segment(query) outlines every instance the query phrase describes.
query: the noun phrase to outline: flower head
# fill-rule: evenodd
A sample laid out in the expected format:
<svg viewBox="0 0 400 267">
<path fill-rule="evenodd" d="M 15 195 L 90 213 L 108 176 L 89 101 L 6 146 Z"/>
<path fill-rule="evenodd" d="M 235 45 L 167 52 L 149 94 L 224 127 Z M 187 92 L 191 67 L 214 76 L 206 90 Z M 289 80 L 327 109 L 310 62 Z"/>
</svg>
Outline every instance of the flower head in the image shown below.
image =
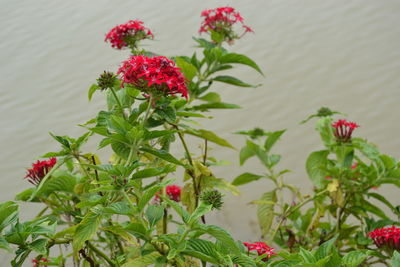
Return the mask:
<svg viewBox="0 0 400 267">
<path fill-rule="evenodd" d="M 267 256 L 263 258 L 263 261 L 267 261 L 272 255 L 276 255 L 277 254 L 273 252 L 274 250 L 274 248 L 269 247 L 269 246 L 262 242 L 257 242 L 253 243 L 243 243 L 247 248 L 249 252 L 252 251 L 256 251 L 259 256 L 261 255 L 265 255 Z"/>
<path fill-rule="evenodd" d="M 168 197 L 170 199 L 176 202 L 180 202 L 181 198 L 181 187 L 176 185 L 171 185 L 167 186 L 165 190 L 166 190 L 166 194 Z M 160 196 L 161 192 L 157 192 L 155 196 L 155 202 L 159 203 L 160 201 Z"/>
<path fill-rule="evenodd" d="M 199 33 L 210 33 L 214 32 L 222 36 L 222 41 L 232 42 L 234 39 L 238 39 L 242 37 L 245 33 L 250 32 L 254 32 L 251 28 L 243 23 L 243 19 L 239 12 L 235 11 L 235 9 L 231 7 L 218 7 L 220 8 L 204 10 L 201 14 L 204 19 L 201 24 L 199 31 Z M 233 24 L 240 23 L 244 31 L 240 36 L 235 33 L 233 29 Z"/>
<path fill-rule="evenodd" d="M 143 26 L 143 22 L 138 20 L 131 20 L 123 24 L 119 25 L 110 30 L 110 32 L 106 34 L 105 41 L 110 43 L 113 48 L 121 49 L 125 47 L 129 47 L 134 48 L 137 46 L 137 42 L 144 39 L 153 39 L 154 37 L 151 31 L 147 28 Z"/>
<path fill-rule="evenodd" d="M 379 248 L 383 248 L 388 249 L 392 251 L 395 250 L 400 251 L 400 228 L 398 228 L 394 226 L 390 227 L 384 228 L 378 228 L 368 234 L 369 237 L 374 240 L 375 245 Z"/>
<path fill-rule="evenodd" d="M 50 158 L 49 160 L 45 161 L 39 161 L 39 160 L 35 163 L 32 164 L 32 168 L 27 170 L 27 174 L 26 174 L 25 178 L 27 178 L 29 182 L 35 185 L 39 185 L 42 180 L 46 175 L 53 167 L 56 163 L 57 162 L 56 158 Z"/>
<path fill-rule="evenodd" d="M 353 122 L 349 122 L 344 119 L 340 119 L 332 124 L 332 128 L 333 126 L 335 129 L 334 134 L 336 138 L 339 143 L 347 143 L 351 141 L 351 136 L 354 130 L 360 126 Z"/>
<path fill-rule="evenodd" d="M 141 55 L 132 56 L 127 60 L 123 62 L 123 65 L 119 68 L 118 73 L 121 77 L 122 81 L 122 86 L 126 83 L 131 84 L 146 94 L 151 94 L 155 95 L 159 94 L 164 95 L 173 95 L 178 93 L 187 98 L 188 96 L 188 90 L 186 84 L 186 80 L 182 73 L 179 70 L 179 68 L 175 67 L 175 63 L 167 58 L 162 56 L 152 57 L 148 57 Z"/>
</svg>

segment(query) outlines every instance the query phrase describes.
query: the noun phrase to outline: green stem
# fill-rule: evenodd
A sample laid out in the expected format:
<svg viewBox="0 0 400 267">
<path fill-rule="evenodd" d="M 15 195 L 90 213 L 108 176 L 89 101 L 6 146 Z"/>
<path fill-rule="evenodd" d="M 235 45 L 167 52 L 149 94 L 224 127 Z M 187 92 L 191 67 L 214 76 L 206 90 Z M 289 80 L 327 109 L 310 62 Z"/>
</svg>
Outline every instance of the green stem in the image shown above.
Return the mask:
<svg viewBox="0 0 400 267">
<path fill-rule="evenodd" d="M 282 214 L 281 218 L 272 235 L 271 236 L 271 241 L 273 241 L 279 229 L 286 218 L 292 214 L 306 204 L 311 201 L 315 199 L 319 196 L 322 195 L 328 191 L 327 189 L 324 190 L 318 193 L 312 198 L 307 199 L 300 203 L 292 209 L 290 207 Z"/>
<path fill-rule="evenodd" d="M 146 109 L 145 115 L 143 120 L 142 125 L 144 125 L 144 124 L 147 120 L 149 116 L 152 104 L 153 98 L 153 97 L 150 93 L 149 99 L 149 103 Z"/>
<path fill-rule="evenodd" d="M 117 104 L 120 109 L 121 113 L 122 113 L 124 118 L 126 119 L 124 112 L 123 107 L 118 97 L 113 88 L 109 87 L 111 88 L 109 88 L 113 95 L 117 103 Z"/>
<path fill-rule="evenodd" d="M 94 246 L 88 241 L 86 242 L 88 243 L 86 243 L 88 247 L 89 248 L 98 256 L 104 259 L 110 266 L 115 267 L 116 265 L 107 255 L 98 249 Z"/>
</svg>

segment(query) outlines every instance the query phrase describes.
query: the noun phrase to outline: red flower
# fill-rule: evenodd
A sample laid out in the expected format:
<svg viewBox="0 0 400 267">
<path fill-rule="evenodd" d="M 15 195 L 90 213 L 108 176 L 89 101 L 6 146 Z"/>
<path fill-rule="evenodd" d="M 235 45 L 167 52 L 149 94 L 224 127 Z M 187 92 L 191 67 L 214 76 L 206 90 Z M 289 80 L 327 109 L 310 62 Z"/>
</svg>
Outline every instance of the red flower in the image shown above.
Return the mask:
<svg viewBox="0 0 400 267">
<path fill-rule="evenodd" d="M 176 202 L 180 202 L 181 196 L 181 187 L 180 187 L 176 185 L 170 185 L 166 187 L 166 194 L 169 198 L 170 199 Z M 160 196 L 158 195 L 162 194 L 161 192 L 157 192 L 155 196 L 155 200 L 158 204 L 160 201 Z"/>
<path fill-rule="evenodd" d="M 256 242 L 254 243 L 243 243 L 248 249 L 249 252 L 253 250 L 254 250 L 258 253 L 259 257 L 261 255 L 268 255 L 262 259 L 264 260 L 262 261 L 267 261 L 272 255 L 276 255 L 277 254 L 273 252 L 274 250 L 274 248 L 269 247 L 269 246 L 262 242 Z"/>
<path fill-rule="evenodd" d="M 237 13 L 234 8 L 230 7 L 220 7 L 220 8 L 204 10 L 201 14 L 202 17 L 205 17 L 203 21 L 199 30 L 199 33 L 204 33 L 213 31 L 218 33 L 222 35 L 226 41 L 230 42 L 243 36 L 247 32 L 253 32 L 253 30 L 249 27 L 243 23 L 243 19 L 238 11 Z M 245 30 L 241 36 L 234 33 L 233 29 L 233 25 L 239 22 Z"/>
<path fill-rule="evenodd" d="M 398 228 L 394 226 L 390 227 L 384 228 L 380 228 L 376 229 L 375 230 L 367 234 L 371 238 L 372 238 L 375 244 L 378 248 L 386 248 L 392 250 L 396 250 L 400 251 L 400 228 Z"/>
<path fill-rule="evenodd" d="M 49 261 L 45 258 L 43 256 L 40 260 L 34 259 L 32 259 L 33 266 L 31 267 L 36 267 L 43 266 L 41 267 L 46 267 L 48 266 L 43 264 Z"/>
<path fill-rule="evenodd" d="M 125 47 L 131 46 L 131 48 L 135 47 L 137 42 L 144 39 L 153 39 L 154 37 L 152 33 L 148 28 L 144 27 L 142 21 L 135 20 L 131 20 L 123 24 L 119 25 L 110 30 L 107 34 L 105 40 L 106 42 L 110 42 L 113 48 L 121 49 Z"/>
<path fill-rule="evenodd" d="M 173 95 L 179 93 L 186 98 L 188 97 L 188 90 L 186 84 L 186 80 L 182 73 L 179 70 L 179 68 L 175 67 L 175 63 L 167 58 L 162 56 L 150 57 L 139 55 L 137 56 L 131 56 L 128 60 L 124 61 L 122 66 L 119 68 L 118 72 L 121 76 L 122 82 L 122 86 L 126 83 L 132 84 L 137 88 L 146 93 L 169 95 L 168 94 Z"/>
<path fill-rule="evenodd" d="M 45 161 L 39 161 L 39 160 L 35 163 L 32 164 L 32 168 L 27 170 L 27 173 L 25 177 L 26 179 L 27 177 L 29 182 L 35 185 L 39 185 L 41 181 L 45 176 L 53 167 L 56 163 L 57 162 L 56 158 L 50 158 L 49 160 Z"/>
<path fill-rule="evenodd" d="M 336 128 L 334 134 L 338 142 L 344 142 L 342 143 L 350 142 L 352 133 L 354 130 L 360 126 L 353 122 L 349 122 L 343 119 L 340 119 L 332 124 L 332 127 Z"/>
</svg>

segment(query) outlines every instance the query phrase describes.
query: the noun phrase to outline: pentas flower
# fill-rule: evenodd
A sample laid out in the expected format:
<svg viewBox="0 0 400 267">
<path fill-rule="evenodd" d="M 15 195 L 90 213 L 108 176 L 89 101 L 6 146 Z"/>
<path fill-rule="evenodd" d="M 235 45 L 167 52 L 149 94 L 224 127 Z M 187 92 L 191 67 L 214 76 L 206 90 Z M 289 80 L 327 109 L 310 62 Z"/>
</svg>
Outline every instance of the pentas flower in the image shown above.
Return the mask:
<svg viewBox="0 0 400 267">
<path fill-rule="evenodd" d="M 153 39 L 154 37 L 151 31 L 147 28 L 143 26 L 143 22 L 138 20 L 131 20 L 123 24 L 119 25 L 110 30 L 110 32 L 106 34 L 105 42 L 110 42 L 113 48 L 121 49 L 125 47 L 129 47 L 134 48 L 136 47 L 138 41 L 145 39 Z"/>
<path fill-rule="evenodd" d="M 354 130 L 360 126 L 353 122 L 349 122 L 344 119 L 340 119 L 332 124 L 332 127 L 336 128 L 334 134 L 338 142 L 344 143 L 349 142 L 351 141 L 351 137 Z"/>
<path fill-rule="evenodd" d="M 261 255 L 265 255 L 267 256 L 263 258 L 263 261 L 267 261 L 272 255 L 276 255 L 277 254 L 273 252 L 274 250 L 274 248 L 269 247 L 269 246 L 262 242 L 248 243 L 244 243 L 246 242 L 242 243 L 246 246 L 249 252 L 252 251 L 256 251 L 259 256 Z"/>
<path fill-rule="evenodd" d="M 32 263 L 33 263 L 32 267 L 36 267 L 43 266 L 41 267 L 46 267 L 48 266 L 43 264 L 49 261 L 45 258 L 43 256 L 40 260 L 34 259 L 32 259 Z"/>
<path fill-rule="evenodd" d="M 124 61 L 122 66 L 119 68 L 118 73 L 122 80 L 121 87 L 126 83 L 131 84 L 146 94 L 157 95 L 169 95 L 180 94 L 186 98 L 188 97 L 188 90 L 186 84 L 186 80 L 179 68 L 176 67 L 174 62 L 163 56 L 152 57 L 148 57 L 141 55 L 137 55 L 135 56 L 131 56 L 128 60 Z"/>
<path fill-rule="evenodd" d="M 181 187 L 176 185 L 170 185 L 166 187 L 166 194 L 169 198 L 170 199 L 176 202 L 180 202 L 181 198 Z M 163 193 L 159 192 L 158 192 L 155 197 L 155 202 L 159 203 L 160 201 L 160 197 L 159 195 Z"/>
<path fill-rule="evenodd" d="M 400 228 L 398 228 L 394 226 L 390 227 L 384 228 L 380 228 L 376 229 L 375 230 L 367 234 L 371 238 L 372 238 L 375 244 L 378 248 L 382 248 L 387 249 L 391 251 L 395 250 L 400 251 Z"/>
<path fill-rule="evenodd" d="M 218 7 L 220 8 L 204 10 L 201 15 L 204 19 L 201 24 L 199 31 L 199 33 L 206 33 L 215 32 L 223 36 L 223 40 L 231 42 L 235 39 L 241 38 L 245 33 L 250 32 L 254 32 L 251 28 L 243 23 L 243 19 L 239 12 L 235 11 L 235 9 L 231 7 Z M 240 36 L 235 33 L 233 29 L 234 24 L 238 24 L 237 23 L 241 24 L 244 31 Z"/>
<path fill-rule="evenodd" d="M 26 174 L 25 178 L 27 178 L 29 182 L 35 185 L 39 185 L 42 180 L 46 175 L 53 167 L 56 163 L 57 162 L 56 158 L 50 158 L 49 160 L 45 161 L 39 161 L 39 160 L 35 163 L 32 164 L 32 168 L 27 170 L 27 174 Z"/>
</svg>

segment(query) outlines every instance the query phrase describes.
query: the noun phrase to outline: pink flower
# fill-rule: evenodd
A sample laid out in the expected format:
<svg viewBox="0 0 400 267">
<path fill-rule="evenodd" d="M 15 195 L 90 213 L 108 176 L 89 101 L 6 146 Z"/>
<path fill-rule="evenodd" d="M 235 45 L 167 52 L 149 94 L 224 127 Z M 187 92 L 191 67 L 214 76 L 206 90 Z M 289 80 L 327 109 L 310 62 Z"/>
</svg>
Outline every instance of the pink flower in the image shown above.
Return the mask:
<svg viewBox="0 0 400 267">
<path fill-rule="evenodd" d="M 254 250 L 255 251 L 256 251 L 259 256 L 262 255 L 268 255 L 262 259 L 264 260 L 262 261 L 267 261 L 272 255 L 276 255 L 277 254 L 273 252 L 274 250 L 274 248 L 269 247 L 269 246 L 262 242 L 256 242 L 254 243 L 243 243 L 248 249 L 249 252 Z"/>
<path fill-rule="evenodd" d="M 327 175 L 324 179 L 328 180 L 332 180 L 332 177 L 328 176 Z"/>
<path fill-rule="evenodd" d="M 395 227 L 397 226 L 391 226 L 393 227 L 381 228 L 375 229 L 375 230 L 367 234 L 371 238 L 372 238 L 375 244 L 378 248 L 386 248 L 392 250 L 396 250 L 400 251 L 400 228 Z"/>
<path fill-rule="evenodd" d="M 128 60 L 124 61 L 122 66 L 119 68 L 118 73 L 121 77 L 123 87 L 125 83 L 131 84 L 142 91 L 147 94 L 152 94 L 173 95 L 178 93 L 187 98 L 188 96 L 188 90 L 186 84 L 186 80 L 179 68 L 175 67 L 175 63 L 167 58 L 162 56 L 152 57 L 148 57 L 141 55 L 136 56 L 131 56 Z"/>
<path fill-rule="evenodd" d="M 35 163 L 32 164 L 32 168 L 27 170 L 27 174 L 26 174 L 25 178 L 27 178 L 29 182 L 35 185 L 39 185 L 42 180 L 45 176 L 53 167 L 56 163 L 57 162 L 56 158 L 50 158 L 49 160 L 45 161 L 39 161 L 39 160 Z"/>
<path fill-rule="evenodd" d="M 176 185 L 170 185 L 166 187 L 166 194 L 169 198 L 170 199 L 176 202 L 180 202 L 181 198 L 181 187 L 180 187 Z M 158 195 L 162 194 L 161 192 L 157 192 L 155 196 L 155 202 L 159 203 L 160 201 L 160 196 Z"/>
<path fill-rule="evenodd" d="M 135 20 L 131 20 L 123 24 L 119 25 L 110 30 L 110 32 L 106 34 L 105 41 L 110 43 L 113 48 L 121 49 L 125 47 L 132 46 L 131 48 L 135 47 L 137 42 L 144 39 L 152 39 L 155 37 L 152 33 L 148 28 L 144 27 L 142 21 Z"/>
<path fill-rule="evenodd" d="M 46 267 L 48 266 L 43 264 L 49 261 L 45 258 L 43 256 L 40 260 L 34 259 L 32 259 L 32 263 L 33 263 L 32 267 L 36 267 L 43 266 L 41 267 Z"/>
<path fill-rule="evenodd" d="M 332 124 L 332 127 L 336 128 L 334 134 L 338 142 L 343 143 L 350 142 L 352 133 L 354 130 L 360 126 L 353 122 L 349 122 L 343 119 L 340 119 Z"/>
<path fill-rule="evenodd" d="M 224 39 L 229 42 L 233 41 L 234 39 L 238 39 L 248 32 L 254 32 L 251 28 L 243 23 L 243 19 L 238 11 L 237 13 L 234 8 L 230 7 L 218 7 L 220 8 L 204 10 L 201 15 L 204 19 L 201 24 L 199 31 L 199 33 L 204 33 L 213 31 L 223 35 Z M 240 37 L 233 31 L 233 27 L 236 23 L 240 23 L 242 27 L 245 30 Z"/>
</svg>

